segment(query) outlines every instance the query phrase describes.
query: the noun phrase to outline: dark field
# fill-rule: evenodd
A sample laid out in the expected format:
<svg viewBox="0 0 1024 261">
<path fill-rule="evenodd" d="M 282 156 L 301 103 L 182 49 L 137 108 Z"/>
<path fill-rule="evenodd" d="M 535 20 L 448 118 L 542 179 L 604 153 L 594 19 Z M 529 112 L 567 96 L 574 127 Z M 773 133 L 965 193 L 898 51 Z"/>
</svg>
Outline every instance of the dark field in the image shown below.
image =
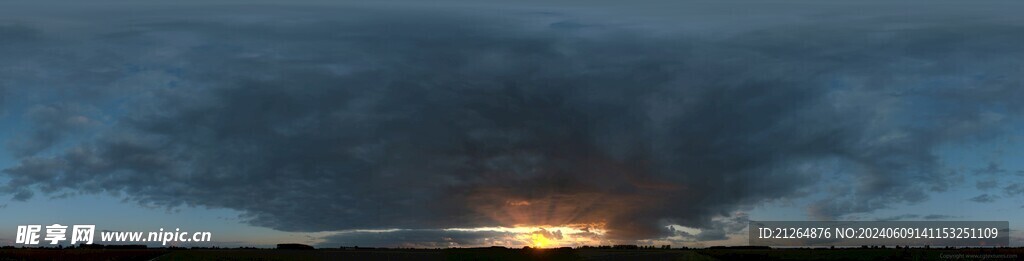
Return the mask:
<svg viewBox="0 0 1024 261">
<path fill-rule="evenodd" d="M 83 260 L 87 261 L 94 260 L 149 260 L 162 255 L 167 254 L 170 250 L 156 249 L 0 249 L 0 261 L 15 260 Z"/>
<path fill-rule="evenodd" d="M 1024 255 L 1024 249 L 1018 248 L 998 249 L 781 249 L 706 249 L 672 250 L 562 249 L 529 250 L 519 249 L 453 249 L 431 250 L 367 249 L 344 250 L 334 249 L 304 250 L 243 249 L 190 250 L 141 249 L 133 250 L 67 249 L 63 250 L 49 249 L 0 249 L 0 260 L 983 260 L 1021 260 Z"/>
</svg>

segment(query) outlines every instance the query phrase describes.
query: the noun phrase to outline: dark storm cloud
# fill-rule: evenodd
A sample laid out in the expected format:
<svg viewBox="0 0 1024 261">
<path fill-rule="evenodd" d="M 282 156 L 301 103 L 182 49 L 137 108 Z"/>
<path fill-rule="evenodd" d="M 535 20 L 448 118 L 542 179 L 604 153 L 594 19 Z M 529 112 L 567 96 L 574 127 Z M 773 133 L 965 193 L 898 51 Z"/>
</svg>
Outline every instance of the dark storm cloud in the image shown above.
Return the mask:
<svg viewBox="0 0 1024 261">
<path fill-rule="evenodd" d="M 1009 196 L 1017 196 L 1023 194 L 1024 194 L 1024 183 L 1016 182 L 1008 185 L 1003 188 L 1004 193 Z"/>
<path fill-rule="evenodd" d="M 37 38 L 37 32 L 29 27 L 19 24 L 12 24 L 0 23 L 0 53 L 8 57 L 9 57 L 11 49 L 19 48 L 23 44 Z M 10 84 L 9 80 L 0 79 L 0 119 L 7 113 L 6 108 L 7 108 L 6 104 L 10 98 L 10 96 L 8 89 Z M 5 76 L 10 70 L 9 68 L 0 67 L 0 72 L 4 72 Z"/>
<path fill-rule="evenodd" d="M 667 223 L 707 229 L 702 239 L 722 239 L 736 228 L 713 218 L 746 218 L 733 212 L 736 208 L 779 198 L 808 195 L 819 182 L 850 179 L 808 209 L 815 217 L 834 218 L 927 199 L 929 192 L 947 188 L 947 172 L 934 153 L 943 144 L 997 137 L 1020 112 L 1020 47 L 1024 42 L 1024 28 L 1002 24 L 948 24 L 932 19 L 908 30 L 880 30 L 894 22 L 884 19 L 851 25 L 817 24 L 751 31 L 722 39 L 660 36 L 605 27 L 582 27 L 574 21 L 537 26 L 514 19 L 486 19 L 474 16 L 376 12 L 373 17 L 332 10 L 251 10 L 253 17 L 129 20 L 130 27 L 105 27 L 87 35 L 78 56 L 34 60 L 53 62 L 53 71 L 82 76 L 95 92 L 116 122 L 100 134 L 66 149 L 27 157 L 3 171 L 11 180 L 3 190 L 25 200 L 36 190 L 50 194 L 70 191 L 116 193 L 147 205 L 223 207 L 243 211 L 249 223 L 286 231 L 320 231 L 350 229 L 410 228 L 409 238 L 430 241 L 439 228 L 518 225 L 605 224 L 611 239 L 640 239 L 671 235 Z M 335 236 L 332 242 L 365 242 L 373 239 L 363 234 Z M 94 59 L 97 53 L 114 53 L 113 59 Z M 820 170 L 839 167 L 839 178 Z M 33 76 L 21 76 L 19 82 L 33 83 Z M 26 55 L 48 57 L 43 51 Z"/>
<path fill-rule="evenodd" d="M 733 235 L 746 230 L 750 220 L 746 214 L 736 214 L 729 218 L 712 220 L 711 224 L 709 225 L 702 226 L 700 233 L 694 235 L 694 239 L 698 241 L 706 241 L 723 240 L 727 239 L 729 235 Z M 686 236 L 685 231 L 681 235 Z"/>
<path fill-rule="evenodd" d="M 989 203 L 994 202 L 997 198 L 998 200 L 998 196 L 994 195 L 992 195 L 985 193 L 987 194 L 982 194 L 975 197 L 970 198 L 969 200 L 974 202 L 981 203 Z"/>
<path fill-rule="evenodd" d="M 899 215 L 882 218 L 876 219 L 878 221 L 890 221 L 911 220 L 915 220 L 919 219 L 928 220 L 943 220 L 948 219 L 959 218 L 958 216 L 954 216 L 937 214 L 931 214 L 922 216 L 915 214 L 902 214 L 904 215 Z"/>
<path fill-rule="evenodd" d="M 923 217 L 923 219 L 928 220 L 944 220 L 949 219 L 960 218 L 960 216 L 943 215 L 939 214 L 931 214 Z"/>
<path fill-rule="evenodd" d="M 979 190 L 987 190 L 996 187 L 998 182 L 997 180 L 985 180 L 983 181 L 977 181 L 976 184 L 976 188 Z"/>
<path fill-rule="evenodd" d="M 878 221 L 895 221 L 911 219 L 916 219 L 920 218 L 920 215 L 912 214 L 902 214 L 904 215 L 899 215 L 875 219 Z"/>
<path fill-rule="evenodd" d="M 23 24 L 17 24 L 0 22 L 0 36 L 4 36 L 0 40 L 0 46 L 5 46 L 24 43 L 38 38 L 38 32 L 32 28 Z"/>
<path fill-rule="evenodd" d="M 975 169 L 974 172 L 977 175 L 998 175 L 1002 174 L 1007 173 L 1007 170 L 1002 168 L 999 163 L 994 162 L 990 162 L 983 168 Z"/>
<path fill-rule="evenodd" d="M 31 133 L 25 136 L 14 139 L 8 141 L 8 148 L 18 156 L 26 156 L 35 154 L 52 146 L 59 142 L 66 134 L 75 130 L 84 128 L 99 124 L 96 120 L 88 116 L 98 114 L 97 110 L 94 108 L 73 104 L 53 104 L 49 105 L 38 105 L 28 109 L 24 116 L 31 125 Z"/>
</svg>

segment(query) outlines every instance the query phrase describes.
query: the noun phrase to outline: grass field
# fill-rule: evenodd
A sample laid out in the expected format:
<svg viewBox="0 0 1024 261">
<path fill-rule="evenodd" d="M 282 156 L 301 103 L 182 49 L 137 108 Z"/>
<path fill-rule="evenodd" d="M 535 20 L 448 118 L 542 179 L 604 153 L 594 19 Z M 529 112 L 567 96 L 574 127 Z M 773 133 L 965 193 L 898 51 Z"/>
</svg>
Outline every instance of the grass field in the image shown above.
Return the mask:
<svg viewBox="0 0 1024 261">
<path fill-rule="evenodd" d="M 878 249 L 711 249 L 671 250 L 565 249 L 486 249 L 417 249 L 411 250 L 389 249 L 354 249 L 350 250 L 332 249 L 305 250 L 243 249 L 167 250 L 161 249 L 120 250 L 114 249 L 0 249 L 0 260 L 951 260 L 1018 260 L 1024 258 L 1024 249 Z"/>
</svg>

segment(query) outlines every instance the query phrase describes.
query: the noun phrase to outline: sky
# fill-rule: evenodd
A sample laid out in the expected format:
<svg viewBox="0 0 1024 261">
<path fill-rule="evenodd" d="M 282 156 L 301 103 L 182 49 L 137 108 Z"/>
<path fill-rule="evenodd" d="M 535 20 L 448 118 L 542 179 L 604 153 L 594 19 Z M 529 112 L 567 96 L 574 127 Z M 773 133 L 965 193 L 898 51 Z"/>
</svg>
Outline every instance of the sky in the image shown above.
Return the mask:
<svg viewBox="0 0 1024 261">
<path fill-rule="evenodd" d="M 212 232 L 215 241 L 198 245 L 270 247 L 278 243 L 301 243 L 319 246 L 443 247 L 632 244 L 688 246 L 745 245 L 749 220 L 1008 220 L 1012 230 L 1020 230 L 1024 207 L 1024 124 L 1024 19 L 1015 14 L 1022 6 L 1013 2 L 895 1 L 558 1 L 326 2 L 235 1 L 163 3 L 152 1 L 0 2 L 0 245 L 13 245 L 16 226 L 31 224 L 93 224 L 105 231 L 156 231 L 162 228 Z M 1012 231 L 1011 245 L 1022 246 L 1021 234 Z"/>
</svg>

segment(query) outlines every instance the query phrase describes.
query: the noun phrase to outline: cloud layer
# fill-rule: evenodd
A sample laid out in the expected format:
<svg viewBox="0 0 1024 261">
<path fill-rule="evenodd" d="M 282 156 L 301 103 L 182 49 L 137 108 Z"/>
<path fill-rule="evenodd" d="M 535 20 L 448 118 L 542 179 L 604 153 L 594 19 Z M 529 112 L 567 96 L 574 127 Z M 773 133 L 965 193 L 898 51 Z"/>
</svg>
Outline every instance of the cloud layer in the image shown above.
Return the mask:
<svg viewBox="0 0 1024 261">
<path fill-rule="evenodd" d="M 441 228 L 569 224 L 607 228 L 609 239 L 628 240 L 670 237 L 669 224 L 725 231 L 713 218 L 734 216 L 735 210 L 781 198 L 824 195 L 807 210 L 818 218 L 835 218 L 928 198 L 928 193 L 945 189 L 951 174 L 934 155 L 942 145 L 996 138 L 1019 119 L 1024 92 L 1020 85 L 1024 27 L 970 20 L 951 23 L 929 17 L 914 25 L 879 17 L 856 23 L 820 23 L 751 30 L 730 37 L 710 38 L 655 34 L 620 28 L 514 18 L 497 19 L 452 13 L 378 12 L 371 16 L 336 10 L 255 10 L 265 16 L 157 17 L 127 21 L 101 20 L 82 33 L 65 35 L 82 41 L 74 47 L 30 23 L 0 26 L 0 53 L 11 54 L 0 72 L 0 91 L 27 99 L 0 104 L 25 123 L 24 140 L 8 142 L 19 163 L 2 171 L 11 180 L 2 190 L 22 200 L 39 191 L 52 195 L 64 193 L 116 193 L 140 203 L 164 206 L 206 206 L 241 210 L 251 224 L 289 231 L 404 228 L 409 239 Z M 83 122 L 94 124 L 87 135 L 69 137 Z M 720 239 L 725 236 L 708 233 L 702 237 Z"/>
</svg>

